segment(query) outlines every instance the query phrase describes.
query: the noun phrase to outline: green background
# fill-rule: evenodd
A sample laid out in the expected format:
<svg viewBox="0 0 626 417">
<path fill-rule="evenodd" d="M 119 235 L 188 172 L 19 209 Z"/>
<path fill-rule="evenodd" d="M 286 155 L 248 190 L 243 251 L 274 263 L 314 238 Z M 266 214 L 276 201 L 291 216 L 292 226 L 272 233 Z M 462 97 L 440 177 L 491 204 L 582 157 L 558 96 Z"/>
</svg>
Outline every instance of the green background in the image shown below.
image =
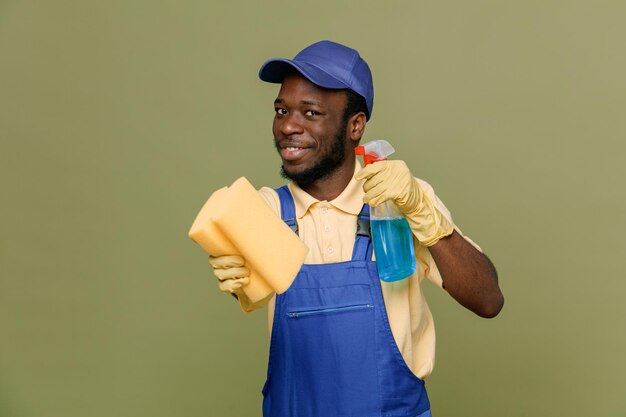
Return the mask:
<svg viewBox="0 0 626 417">
<path fill-rule="evenodd" d="M 478 242 L 497 265 L 507 305 L 496 320 L 479 319 L 427 284 L 427 291 L 438 329 L 437 367 L 427 382 L 435 416 L 626 416 L 626 316 L 624 262 L 626 150 L 626 4 L 622 1 L 330 1 L 159 1 L 133 0 L 40 2 L 0 0 L 0 417 L 259 416 L 268 345 L 265 311 L 245 316 L 230 298 L 219 293 L 203 252 L 187 238 L 187 230 L 209 193 L 244 175 L 257 187 L 282 185 L 270 130 L 276 86 L 258 81 L 257 68 L 269 57 L 292 57 L 306 44 L 329 38 L 356 47 L 373 69 L 376 94 L 374 113 L 364 139 L 387 138 L 416 175 L 431 182 L 464 232 Z"/>
</svg>

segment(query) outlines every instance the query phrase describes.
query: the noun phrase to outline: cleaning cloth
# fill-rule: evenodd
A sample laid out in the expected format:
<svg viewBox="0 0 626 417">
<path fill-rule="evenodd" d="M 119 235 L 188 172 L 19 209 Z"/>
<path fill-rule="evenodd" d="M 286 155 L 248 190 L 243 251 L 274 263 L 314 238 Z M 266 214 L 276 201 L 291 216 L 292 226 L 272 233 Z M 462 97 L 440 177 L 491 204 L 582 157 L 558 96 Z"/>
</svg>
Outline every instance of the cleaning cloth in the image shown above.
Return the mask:
<svg viewBox="0 0 626 417">
<path fill-rule="evenodd" d="M 237 255 L 246 259 L 245 267 L 250 270 L 250 282 L 242 288 L 252 303 L 259 301 L 268 296 L 271 292 L 282 293 L 288 289 L 303 264 L 308 248 L 264 201 L 246 178 L 242 176 L 230 186 L 215 191 L 200 210 L 189 231 L 189 237 L 212 256 Z"/>
</svg>

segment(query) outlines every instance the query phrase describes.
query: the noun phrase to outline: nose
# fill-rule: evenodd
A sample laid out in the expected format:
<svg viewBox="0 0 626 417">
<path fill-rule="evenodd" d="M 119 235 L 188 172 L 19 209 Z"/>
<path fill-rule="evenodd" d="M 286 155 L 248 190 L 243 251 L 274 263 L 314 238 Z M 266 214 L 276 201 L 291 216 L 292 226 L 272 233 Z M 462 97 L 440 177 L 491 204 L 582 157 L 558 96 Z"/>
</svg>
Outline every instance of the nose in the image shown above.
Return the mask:
<svg viewBox="0 0 626 417">
<path fill-rule="evenodd" d="M 288 114 L 275 121 L 278 123 L 278 128 L 281 133 L 286 136 L 303 133 L 303 127 L 300 118 L 295 114 Z"/>
</svg>

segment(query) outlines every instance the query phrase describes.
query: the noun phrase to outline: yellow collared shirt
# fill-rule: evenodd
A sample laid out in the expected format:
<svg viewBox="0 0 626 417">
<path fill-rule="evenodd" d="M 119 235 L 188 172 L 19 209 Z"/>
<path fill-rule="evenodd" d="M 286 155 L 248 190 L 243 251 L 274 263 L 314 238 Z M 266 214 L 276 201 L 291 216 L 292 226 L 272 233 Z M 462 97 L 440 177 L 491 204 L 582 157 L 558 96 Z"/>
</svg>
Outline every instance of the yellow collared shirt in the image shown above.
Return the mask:
<svg viewBox="0 0 626 417">
<path fill-rule="evenodd" d="M 435 332 L 433 318 L 421 289 L 421 283 L 426 279 L 442 289 L 442 279 L 429 250 L 414 239 L 417 264 L 416 272 L 406 279 L 389 283 L 381 282 L 383 296 L 392 333 L 405 362 L 415 375 L 423 379 L 430 375 L 434 366 L 435 354 Z M 363 205 L 363 181 L 358 181 L 353 178 L 340 195 L 331 201 L 319 201 L 291 182 L 288 186 L 294 198 L 299 236 L 310 249 L 304 263 L 311 264 L 333 263 L 351 260 L 357 225 L 356 219 Z M 271 208 L 280 215 L 280 200 L 275 190 L 264 186 L 258 191 Z M 432 188 L 427 182 L 418 179 L 422 188 L 445 216 L 451 221 L 450 213 L 440 200 L 436 197 Z M 268 319 L 270 334 L 274 313 L 274 298 L 268 302 Z M 355 169 L 355 173 L 362 167 L 357 163 Z M 470 239 L 465 238 L 475 245 Z"/>
</svg>

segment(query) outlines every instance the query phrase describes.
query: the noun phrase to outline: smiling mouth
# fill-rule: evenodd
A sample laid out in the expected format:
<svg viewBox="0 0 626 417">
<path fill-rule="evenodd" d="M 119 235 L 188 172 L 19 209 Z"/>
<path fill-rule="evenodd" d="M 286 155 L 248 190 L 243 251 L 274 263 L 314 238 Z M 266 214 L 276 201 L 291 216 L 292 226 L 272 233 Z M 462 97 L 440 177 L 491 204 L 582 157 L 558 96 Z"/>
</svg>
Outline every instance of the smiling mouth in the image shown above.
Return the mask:
<svg viewBox="0 0 626 417">
<path fill-rule="evenodd" d="M 298 146 L 289 145 L 287 146 L 280 146 L 280 154 L 283 160 L 289 162 L 294 162 L 298 160 L 307 154 L 311 148 Z"/>
</svg>

